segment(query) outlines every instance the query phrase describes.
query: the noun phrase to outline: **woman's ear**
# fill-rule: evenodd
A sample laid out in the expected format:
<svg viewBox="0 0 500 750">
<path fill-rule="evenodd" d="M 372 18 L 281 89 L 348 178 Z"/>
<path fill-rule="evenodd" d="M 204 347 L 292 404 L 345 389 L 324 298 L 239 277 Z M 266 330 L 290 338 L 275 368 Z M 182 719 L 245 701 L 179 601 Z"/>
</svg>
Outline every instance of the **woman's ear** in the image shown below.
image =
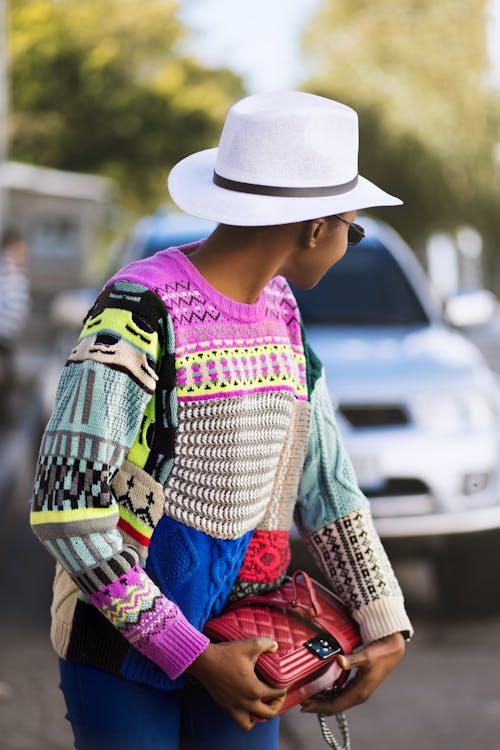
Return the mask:
<svg viewBox="0 0 500 750">
<path fill-rule="evenodd" d="M 325 218 L 318 218 L 304 222 L 304 246 L 308 248 L 314 248 L 322 240 L 324 233 L 328 230 L 327 221 Z"/>
</svg>

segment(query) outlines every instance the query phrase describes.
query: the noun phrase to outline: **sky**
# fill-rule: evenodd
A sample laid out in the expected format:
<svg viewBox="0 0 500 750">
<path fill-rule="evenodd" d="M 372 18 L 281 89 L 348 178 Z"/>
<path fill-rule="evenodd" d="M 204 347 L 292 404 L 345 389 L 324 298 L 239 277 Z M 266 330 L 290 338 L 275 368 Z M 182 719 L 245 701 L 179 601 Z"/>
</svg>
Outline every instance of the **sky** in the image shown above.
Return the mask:
<svg viewBox="0 0 500 750">
<path fill-rule="evenodd" d="M 244 76 L 249 93 L 292 88 L 308 76 L 299 54 L 299 36 L 308 18 L 320 4 L 321 0 L 204 0 L 181 0 L 181 18 L 193 28 L 201 32 L 196 48 L 197 55 L 208 64 L 227 66 Z M 490 0 L 489 46 L 492 59 L 492 78 L 500 87 L 500 0 Z"/>
<path fill-rule="evenodd" d="M 320 0 L 251 0 L 244 2 L 232 0 L 181 0 L 181 16 L 191 27 L 202 32 L 196 47 L 197 55 L 207 63 L 227 66 L 244 76 L 250 93 L 291 88 L 296 82 L 305 77 L 298 51 L 299 36 L 308 17 L 320 4 Z"/>
</svg>

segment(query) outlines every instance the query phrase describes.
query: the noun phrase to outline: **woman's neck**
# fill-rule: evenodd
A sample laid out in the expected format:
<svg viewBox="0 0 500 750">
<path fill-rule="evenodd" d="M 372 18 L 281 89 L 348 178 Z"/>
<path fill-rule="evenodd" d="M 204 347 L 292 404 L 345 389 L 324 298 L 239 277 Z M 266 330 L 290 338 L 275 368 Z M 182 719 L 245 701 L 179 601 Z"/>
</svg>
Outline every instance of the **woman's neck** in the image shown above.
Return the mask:
<svg viewBox="0 0 500 750">
<path fill-rule="evenodd" d="M 278 272 L 289 246 L 290 225 L 279 227 L 234 227 L 219 225 L 216 229 L 198 249 L 189 255 L 189 259 L 208 283 L 223 295 L 238 302 L 252 304 L 257 300 L 263 289 Z"/>
</svg>

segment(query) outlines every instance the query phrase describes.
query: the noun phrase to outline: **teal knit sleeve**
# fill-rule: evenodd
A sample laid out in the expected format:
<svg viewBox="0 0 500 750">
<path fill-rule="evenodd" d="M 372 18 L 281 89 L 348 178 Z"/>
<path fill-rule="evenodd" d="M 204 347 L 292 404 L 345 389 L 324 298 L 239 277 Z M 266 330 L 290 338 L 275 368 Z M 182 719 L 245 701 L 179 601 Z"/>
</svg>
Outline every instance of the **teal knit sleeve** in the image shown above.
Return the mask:
<svg viewBox="0 0 500 750">
<path fill-rule="evenodd" d="M 306 533 L 310 533 L 354 511 L 367 507 L 368 502 L 359 488 L 351 461 L 342 442 L 326 383 L 324 371 L 321 367 L 310 392 L 311 413 L 305 462 L 299 488 L 299 497 L 296 509 L 296 523 Z M 311 351 L 305 361 L 311 358 Z"/>
<path fill-rule="evenodd" d="M 320 361 L 308 345 L 303 333 L 311 414 L 306 454 L 295 513 L 295 522 L 314 558 L 329 580 L 333 588 L 351 611 L 360 628 L 363 642 L 367 643 L 395 632 L 402 632 L 408 637 L 412 632 L 412 627 L 405 610 L 401 589 L 374 526 L 368 501 L 359 488 L 353 467 L 342 441 L 326 384 L 324 370 Z"/>
<path fill-rule="evenodd" d="M 310 423 L 304 464 L 298 491 L 298 499 L 295 511 L 295 521 L 300 531 L 306 536 L 356 511 L 369 509 L 369 503 L 359 487 L 353 466 L 342 440 L 331 399 L 322 362 L 308 343 L 304 327 L 301 328 L 305 355 L 308 396 L 310 404 Z"/>
</svg>

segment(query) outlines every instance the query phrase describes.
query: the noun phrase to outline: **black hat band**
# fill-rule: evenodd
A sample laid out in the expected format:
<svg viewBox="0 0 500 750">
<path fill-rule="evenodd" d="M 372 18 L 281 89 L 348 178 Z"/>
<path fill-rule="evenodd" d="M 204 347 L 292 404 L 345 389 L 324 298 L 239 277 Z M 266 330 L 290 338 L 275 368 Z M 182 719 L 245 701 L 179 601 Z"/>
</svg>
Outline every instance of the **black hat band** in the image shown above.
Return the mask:
<svg viewBox="0 0 500 750">
<path fill-rule="evenodd" d="M 305 187 L 301 188 L 272 186 L 255 184 L 236 181 L 225 178 L 221 176 L 214 171 L 213 176 L 213 182 L 218 186 L 230 190 L 238 192 L 277 197 L 325 197 L 339 195 L 349 192 L 357 185 L 358 181 L 358 174 L 350 181 L 339 185 L 319 187 Z"/>
</svg>

